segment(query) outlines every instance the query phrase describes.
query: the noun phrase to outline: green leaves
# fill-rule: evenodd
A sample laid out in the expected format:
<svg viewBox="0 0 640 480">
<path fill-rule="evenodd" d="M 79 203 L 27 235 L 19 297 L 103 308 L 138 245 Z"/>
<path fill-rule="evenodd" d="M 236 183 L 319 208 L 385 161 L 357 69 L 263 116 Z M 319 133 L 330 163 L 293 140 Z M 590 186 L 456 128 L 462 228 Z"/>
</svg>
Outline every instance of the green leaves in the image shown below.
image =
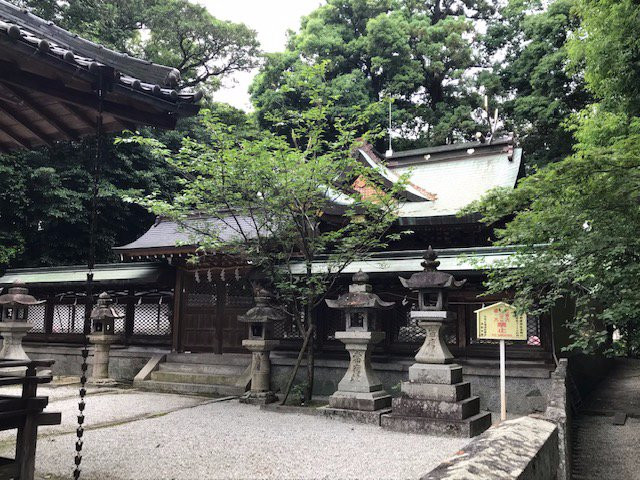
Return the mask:
<svg viewBox="0 0 640 480">
<path fill-rule="evenodd" d="M 332 116 L 334 102 L 327 95 L 323 64 L 302 68 L 291 81 L 304 89 L 308 97 L 308 108 L 302 111 L 287 111 L 284 118 L 291 129 L 288 138 L 266 131 L 255 132 L 249 137 L 240 134 L 236 127 L 221 123 L 215 112 L 202 111 L 201 120 L 205 133 L 200 141 L 185 137 L 179 151 L 171 151 L 156 140 L 139 136 L 130 136 L 119 143 L 132 142 L 150 149 L 154 156 L 161 156 L 185 178 L 178 193 L 169 202 L 153 196 L 136 200 L 155 213 L 175 218 L 200 246 L 201 251 L 235 256 L 246 260 L 271 278 L 282 303 L 290 306 L 292 314 L 320 302 L 341 271 L 352 261 L 386 245 L 386 231 L 395 219 L 396 195 L 403 186 L 403 182 L 389 189 L 384 188 L 377 174 L 362 164 L 354 155 L 354 147 L 362 143 L 355 138 L 362 121 L 360 112 L 341 118 Z M 328 268 L 318 270 L 312 264 L 321 257 Z M 274 115 L 273 122 L 285 120 Z"/>
</svg>

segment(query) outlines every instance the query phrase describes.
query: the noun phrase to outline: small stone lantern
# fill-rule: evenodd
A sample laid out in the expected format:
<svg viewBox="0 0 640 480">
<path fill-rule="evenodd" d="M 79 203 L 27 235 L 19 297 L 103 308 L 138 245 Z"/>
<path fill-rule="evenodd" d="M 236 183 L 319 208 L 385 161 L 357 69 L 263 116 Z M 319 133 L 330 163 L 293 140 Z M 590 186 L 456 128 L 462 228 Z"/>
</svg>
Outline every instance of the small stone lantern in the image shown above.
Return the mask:
<svg viewBox="0 0 640 480">
<path fill-rule="evenodd" d="M 119 335 L 114 335 L 114 323 L 116 319 L 124 318 L 123 316 L 117 313 L 113 307 L 111 298 L 108 293 L 104 292 L 98 296 L 97 303 L 92 310 L 91 315 L 92 333 L 89 337 L 89 341 L 94 345 L 93 366 L 92 376 L 90 380 L 91 383 L 101 385 L 113 385 L 117 382 L 109 377 L 109 364 L 110 348 L 112 344 L 119 340 Z"/>
<path fill-rule="evenodd" d="M 3 346 L 0 352 L 0 358 L 8 360 L 30 360 L 25 352 L 22 343 L 23 338 L 34 326 L 27 322 L 28 316 L 28 310 L 30 306 L 39 305 L 45 303 L 45 301 L 40 301 L 28 294 L 28 290 L 23 282 L 16 280 L 13 285 L 6 294 L 0 295 L 0 307 L 2 310 L 0 318 L 0 334 L 3 338 Z M 0 370 L 0 375 L 11 375 L 22 374 L 26 371 L 26 367 L 18 367 L 14 368 L 8 368 Z"/>
<path fill-rule="evenodd" d="M 437 271 L 437 267 L 441 264 L 430 245 L 424 256 L 421 265 L 424 269 L 422 272 L 416 273 L 407 279 L 401 277 L 399 278 L 404 287 L 416 292 L 418 296 L 418 309 L 410 312 L 411 319 L 416 321 L 418 325 L 426 331 L 424 343 L 415 358 L 420 363 L 434 363 L 443 364 L 450 363 L 454 358 L 449 349 L 443 336 L 445 323 L 455 320 L 455 313 L 447 311 L 448 305 L 448 290 L 459 289 L 466 283 L 466 279 L 458 281 L 449 273 Z"/>
<path fill-rule="evenodd" d="M 391 414 L 381 416 L 381 425 L 385 428 L 398 431 L 466 437 L 472 437 L 481 433 L 491 425 L 491 414 L 481 413 L 479 397 L 470 395 L 470 382 L 463 382 L 462 367 L 453 363 L 453 357 L 443 336 L 444 324 L 456 319 L 455 313 L 447 311 L 449 290 L 461 288 L 467 280 L 458 281 L 449 273 L 437 271 L 439 262 L 434 251 L 429 247 L 421 264 L 424 270 L 414 274 L 409 279 L 399 278 L 403 285 L 418 294 L 418 309 L 410 312 L 412 320 L 425 330 L 425 338 L 422 346 L 415 357 L 416 363 L 409 367 L 409 382 L 402 382 L 400 396 L 393 399 Z"/>
<path fill-rule="evenodd" d="M 286 316 L 283 311 L 270 305 L 273 299 L 272 293 L 262 286 L 256 283 L 254 287 L 254 296 L 256 305 L 243 315 L 238 316 L 238 322 L 248 323 L 248 338 L 242 341 L 242 345 L 252 352 L 251 381 L 251 390 L 239 399 L 242 403 L 263 404 L 275 402 L 277 398 L 270 388 L 270 353 L 280 342 L 272 339 L 272 330 L 273 322 L 285 320 Z"/>
<path fill-rule="evenodd" d="M 338 390 L 329 398 L 329 408 L 336 409 L 374 411 L 391 406 L 391 397 L 385 390 L 371 366 L 371 353 L 374 346 L 385 338 L 385 333 L 377 330 L 379 323 L 378 315 L 380 311 L 389 309 L 394 306 L 394 302 L 386 302 L 381 300 L 378 295 L 373 294 L 367 273 L 360 271 L 353 276 L 353 282 L 349 287 L 349 291 L 341 296 L 336 300 L 326 300 L 327 305 L 331 308 L 343 310 L 345 316 L 346 330 L 335 334 L 335 338 L 343 342 L 350 355 L 350 362 L 347 372 L 338 385 Z"/>
</svg>

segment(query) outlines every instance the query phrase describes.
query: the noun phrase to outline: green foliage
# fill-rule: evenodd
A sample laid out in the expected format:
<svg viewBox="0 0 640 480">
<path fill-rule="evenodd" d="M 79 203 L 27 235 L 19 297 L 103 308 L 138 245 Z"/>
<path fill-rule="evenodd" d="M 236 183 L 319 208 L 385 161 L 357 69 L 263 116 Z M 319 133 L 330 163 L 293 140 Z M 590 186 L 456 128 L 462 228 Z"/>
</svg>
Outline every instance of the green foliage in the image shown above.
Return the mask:
<svg viewBox="0 0 640 480">
<path fill-rule="evenodd" d="M 590 352 L 602 349 L 613 355 L 624 348 L 627 355 L 640 353 L 640 324 L 637 313 L 640 308 L 640 294 L 636 286 L 640 268 L 640 197 L 640 118 L 635 107 L 640 100 L 635 82 L 638 74 L 631 60 L 637 55 L 636 40 L 640 35 L 640 23 L 636 21 L 640 8 L 633 2 L 579 0 L 576 4 L 584 20 L 570 47 L 574 70 L 584 68 L 588 88 L 599 102 L 588 106 L 572 118 L 572 126 L 575 142 L 575 153 L 563 160 L 548 166 L 521 181 L 515 191 L 495 191 L 471 209 L 480 209 L 488 223 L 514 214 L 504 229 L 498 231 L 499 245 L 515 244 L 521 246 L 516 256 L 491 273 L 488 284 L 491 293 L 514 288 L 518 307 L 535 314 L 550 311 L 561 297 L 576 299 L 576 316 L 567 323 L 572 333 L 572 348 Z M 611 334 L 616 328 L 622 336 L 620 344 L 610 345 Z M 617 62 L 618 58 L 626 59 L 627 65 Z"/>
<path fill-rule="evenodd" d="M 308 64 L 326 63 L 328 97 L 340 93 L 340 99 L 334 103 L 332 115 L 349 116 L 358 110 L 362 111 L 384 98 L 394 98 L 393 122 L 401 135 L 397 147 L 443 144 L 448 141 L 469 139 L 479 128 L 472 114 L 480 104 L 480 98 L 474 90 L 470 70 L 478 61 L 474 53 L 476 36 L 472 19 L 490 15 L 493 10 L 486 1 L 440 1 L 390 0 L 375 2 L 364 0 L 331 0 L 303 19 L 300 31 L 291 36 L 285 52 L 269 55 L 251 90 L 253 102 L 261 125 L 285 134 L 290 126 L 272 122 L 266 114 L 277 112 L 279 117 L 288 110 L 309 108 L 309 100 L 305 92 L 291 83 L 298 71 Z M 369 129 L 387 124 L 385 108 L 372 115 Z"/>
<path fill-rule="evenodd" d="M 371 250 L 385 246 L 387 229 L 395 219 L 396 196 L 403 182 L 386 191 L 375 172 L 361 164 L 352 153 L 362 126 L 368 119 L 361 114 L 348 118 L 332 118 L 332 102 L 325 99 L 322 67 L 307 67 L 305 90 L 310 97 L 311 109 L 289 112 L 285 120 L 293 127 L 289 139 L 267 131 L 255 132 L 249 139 L 239 135 L 236 127 L 220 123 L 218 117 L 207 111 L 202 113 L 202 123 L 208 137 L 202 141 L 186 137 L 177 154 L 154 138 L 135 136 L 120 140 L 119 144 L 140 144 L 150 147 L 155 157 L 163 158 L 181 174 L 180 193 L 168 202 L 153 195 L 137 201 L 155 213 L 176 219 L 191 233 L 203 252 L 219 252 L 244 258 L 273 281 L 280 300 L 296 318 L 316 306 L 345 267 Z M 340 200 L 346 210 L 340 219 L 326 220 L 325 209 L 332 199 Z M 184 221 L 195 212 L 217 220 L 217 224 L 205 221 L 195 224 Z M 326 255 L 327 271 L 315 271 L 311 263 L 321 255 Z M 374 191 L 364 194 L 349 186 L 358 178 Z M 303 265 L 300 277 L 294 274 L 295 265 Z M 235 232 L 235 238 L 229 239 L 225 232 L 228 228 Z M 336 136 L 325 135 L 327 131 L 337 132 Z"/>
<path fill-rule="evenodd" d="M 515 132 L 523 147 L 525 160 L 529 166 L 540 166 L 563 159 L 572 152 L 573 141 L 571 133 L 563 126 L 570 115 L 585 107 L 589 101 L 589 96 L 584 87 L 584 82 L 579 72 L 568 72 L 565 66 L 568 62 L 567 39 L 579 27 L 579 19 L 573 12 L 577 0 L 553 0 L 544 9 L 540 0 L 510 0 L 501 11 L 501 15 L 490 23 L 484 44 L 487 54 L 505 58 L 494 63 L 491 74 L 484 73 L 481 79 L 490 97 L 500 99 L 506 129 Z"/>
<path fill-rule="evenodd" d="M 211 90 L 218 87 L 219 79 L 232 72 L 252 68 L 257 52 L 255 33 L 243 25 L 220 21 L 211 16 L 204 8 L 183 0 L 159 1 L 155 0 L 103 1 L 72 0 L 67 2 L 44 0 L 23 0 L 20 5 L 31 9 L 35 13 L 87 38 L 119 50 L 178 68 L 187 84 Z M 32 266 L 86 263 L 88 249 L 91 181 L 90 175 L 95 139 L 87 139 L 81 142 L 62 143 L 52 148 L 0 156 L 0 181 L 2 188 L 0 195 L 0 266 Z M 121 198 L 160 190 L 168 199 L 178 190 L 176 171 L 164 162 L 148 158 L 144 149 L 130 145 L 112 146 L 110 136 L 104 162 L 101 166 L 100 194 L 98 200 L 97 262 L 116 260 L 110 248 L 132 241 L 145 231 L 154 218 L 141 207 L 124 202 Z M 144 131 L 176 149 L 186 134 L 197 139 L 203 134 L 200 126 L 193 118 L 180 121 L 175 131 Z M 216 103 L 209 105 L 223 123 L 231 125 L 248 135 L 256 128 L 245 113 L 227 105 Z"/>
</svg>

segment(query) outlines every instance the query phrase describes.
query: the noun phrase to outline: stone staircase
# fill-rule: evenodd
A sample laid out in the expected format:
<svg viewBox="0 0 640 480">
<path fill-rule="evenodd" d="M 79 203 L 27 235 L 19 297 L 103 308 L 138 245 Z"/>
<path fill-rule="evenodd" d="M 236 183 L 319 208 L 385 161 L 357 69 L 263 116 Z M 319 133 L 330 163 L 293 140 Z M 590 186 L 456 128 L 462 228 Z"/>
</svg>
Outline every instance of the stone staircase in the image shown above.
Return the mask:
<svg viewBox="0 0 640 480">
<path fill-rule="evenodd" d="M 173 393 L 221 396 L 242 395 L 248 388 L 250 384 L 250 372 L 251 356 L 247 354 L 209 354 L 173 353 L 152 358 L 149 362 L 134 379 L 134 386 L 144 390 Z"/>
</svg>

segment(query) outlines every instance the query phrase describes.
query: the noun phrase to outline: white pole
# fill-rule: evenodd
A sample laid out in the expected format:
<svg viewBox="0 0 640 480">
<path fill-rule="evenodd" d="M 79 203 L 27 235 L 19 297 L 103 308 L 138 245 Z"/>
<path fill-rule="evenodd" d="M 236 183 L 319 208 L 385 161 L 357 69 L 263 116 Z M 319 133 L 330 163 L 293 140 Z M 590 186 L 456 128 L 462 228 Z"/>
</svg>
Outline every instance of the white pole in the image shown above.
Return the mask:
<svg viewBox="0 0 640 480">
<path fill-rule="evenodd" d="M 506 389 L 505 354 L 505 341 L 500 339 L 500 386 L 501 408 L 501 421 L 505 421 L 507 419 L 506 410 Z"/>
</svg>

